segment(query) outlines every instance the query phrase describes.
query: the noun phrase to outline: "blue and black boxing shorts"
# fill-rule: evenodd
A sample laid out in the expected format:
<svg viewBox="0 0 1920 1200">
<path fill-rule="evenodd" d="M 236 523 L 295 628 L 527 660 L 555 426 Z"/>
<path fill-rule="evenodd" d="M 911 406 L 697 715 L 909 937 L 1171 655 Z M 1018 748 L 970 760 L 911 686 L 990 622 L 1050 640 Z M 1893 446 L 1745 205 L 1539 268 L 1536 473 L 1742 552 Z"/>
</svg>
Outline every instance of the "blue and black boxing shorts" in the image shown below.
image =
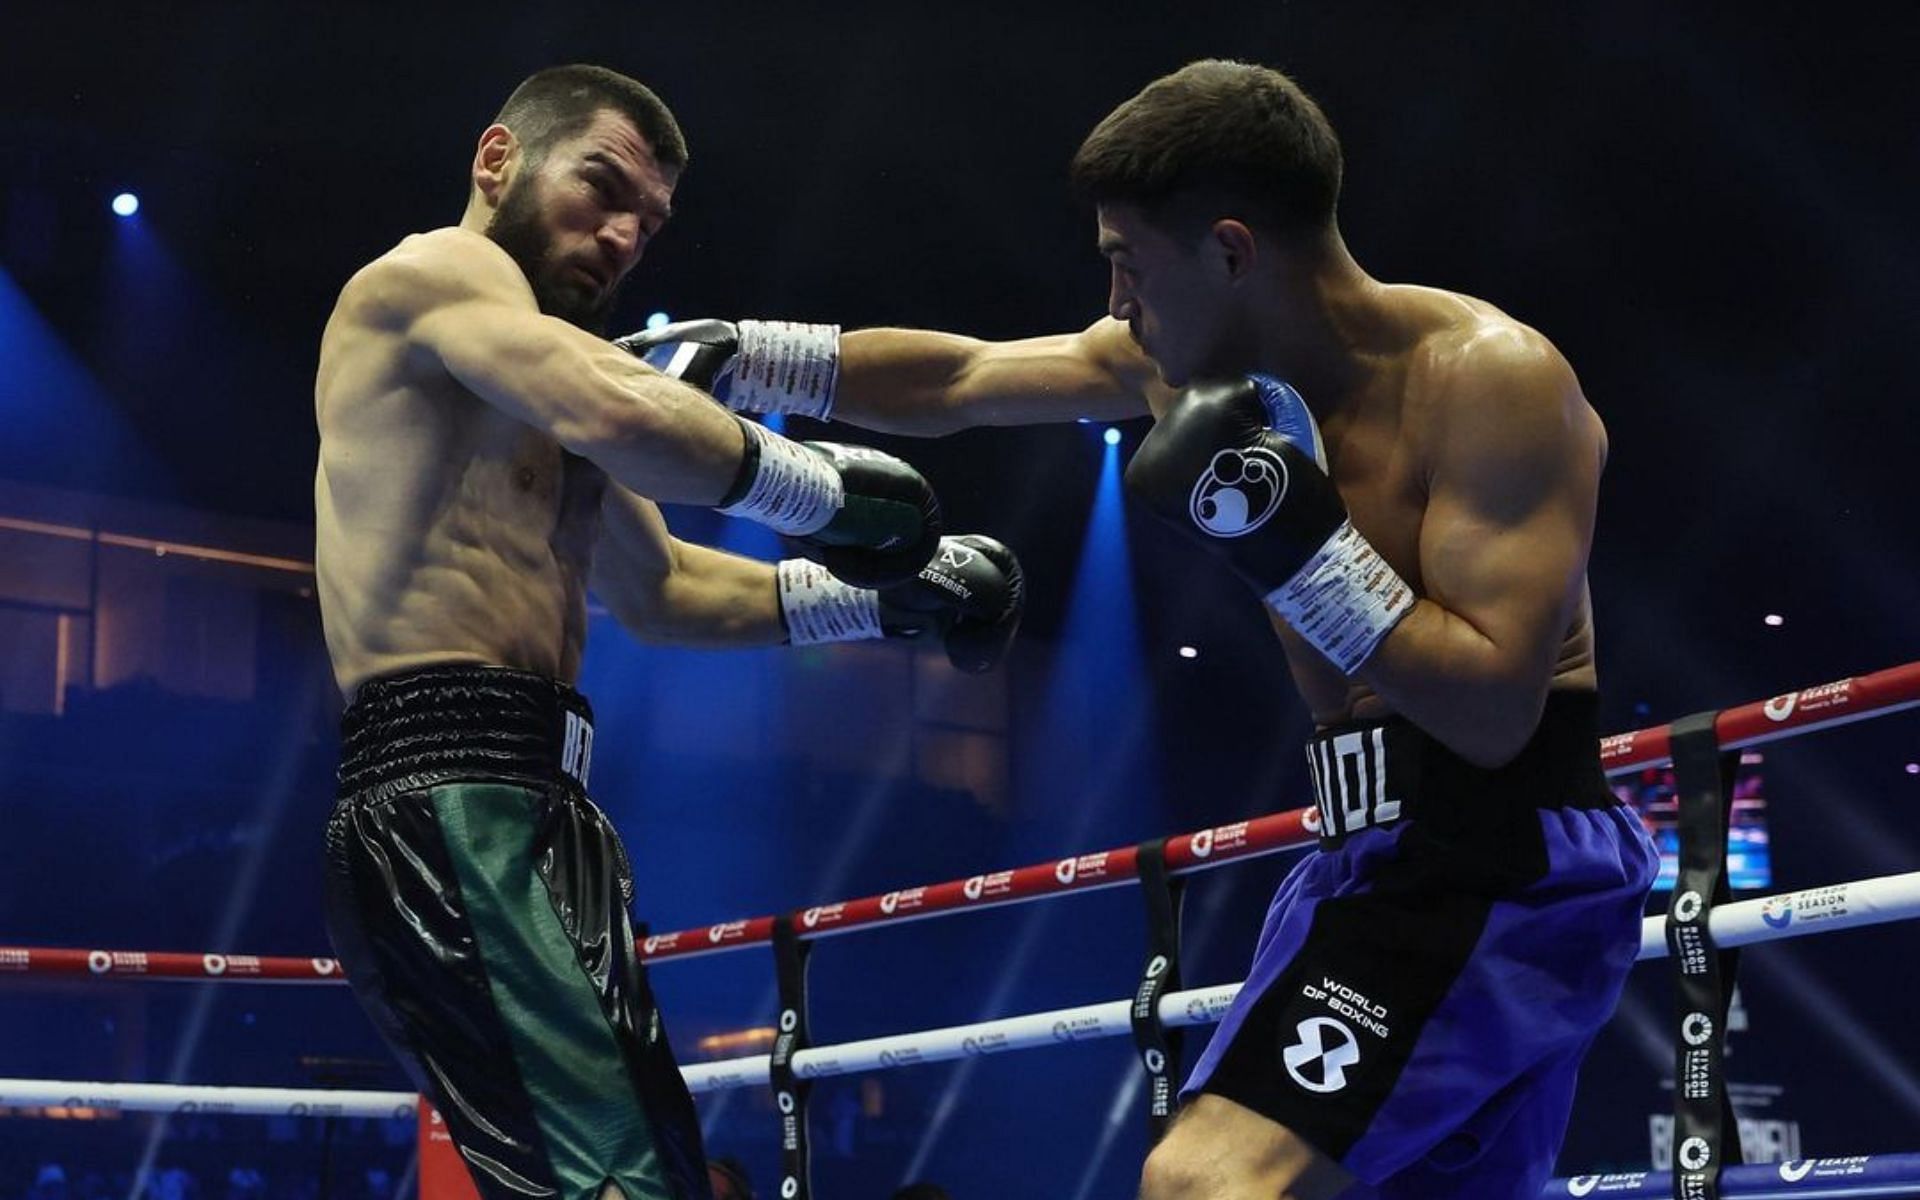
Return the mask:
<svg viewBox="0 0 1920 1200">
<path fill-rule="evenodd" d="M 426 669 L 365 684 L 344 716 L 339 795 L 327 832 L 327 919 L 334 946 L 362 1006 L 442 1117 L 481 1194 L 491 1200 L 534 1196 L 593 1200 L 615 1183 L 629 1200 L 711 1200 L 697 1121 L 638 960 L 628 914 L 633 879 L 620 840 L 585 792 L 592 747 L 592 710 L 575 690 L 542 676 L 481 666 Z"/>
<path fill-rule="evenodd" d="M 1321 730 L 1309 744 L 1321 846 L 1290 871 L 1270 906 L 1247 982 L 1187 1081 L 1182 1097 L 1204 1092 L 1230 1099 L 1285 1126 L 1388 1198 L 1534 1200 L 1551 1172 L 1568 1121 L 1579 1065 L 1599 1027 L 1611 1016 L 1638 950 L 1645 897 L 1657 871 L 1657 854 L 1637 814 L 1616 802 L 1598 761 L 1597 698 L 1591 692 L 1553 692 L 1534 736 L 1514 761 L 1493 771 L 1474 767 L 1403 719 L 1358 723 Z"/>
</svg>

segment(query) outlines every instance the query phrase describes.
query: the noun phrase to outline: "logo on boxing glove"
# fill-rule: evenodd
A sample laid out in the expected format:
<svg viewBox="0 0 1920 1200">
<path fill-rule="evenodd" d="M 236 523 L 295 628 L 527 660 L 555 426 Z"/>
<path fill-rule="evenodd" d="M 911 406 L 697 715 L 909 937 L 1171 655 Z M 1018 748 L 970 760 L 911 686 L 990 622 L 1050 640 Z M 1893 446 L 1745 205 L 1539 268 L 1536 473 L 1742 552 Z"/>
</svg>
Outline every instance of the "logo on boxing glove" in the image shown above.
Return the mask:
<svg viewBox="0 0 1920 1200">
<path fill-rule="evenodd" d="M 1285 463 L 1274 453 L 1261 447 L 1246 450 L 1224 449 L 1216 453 L 1190 492 L 1189 514 L 1195 524 L 1214 537 L 1236 538 L 1256 530 L 1272 516 L 1285 496 L 1289 479 Z"/>
</svg>

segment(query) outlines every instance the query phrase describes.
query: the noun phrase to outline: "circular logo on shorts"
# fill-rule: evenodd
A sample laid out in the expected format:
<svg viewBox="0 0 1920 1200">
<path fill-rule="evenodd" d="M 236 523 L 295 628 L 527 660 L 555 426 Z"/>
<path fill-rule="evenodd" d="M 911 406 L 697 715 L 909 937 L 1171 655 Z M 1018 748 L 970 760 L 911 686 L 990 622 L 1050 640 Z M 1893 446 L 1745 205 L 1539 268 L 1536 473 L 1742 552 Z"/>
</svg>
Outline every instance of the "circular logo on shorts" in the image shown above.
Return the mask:
<svg viewBox="0 0 1920 1200">
<path fill-rule="evenodd" d="M 1357 1038 L 1343 1022 L 1330 1017 L 1312 1017 L 1298 1023 L 1294 1034 L 1299 1040 L 1283 1049 L 1282 1060 L 1287 1072 L 1299 1086 L 1315 1093 L 1329 1093 L 1339 1091 L 1347 1085 L 1346 1069 L 1358 1063 L 1361 1057 Z"/>
<path fill-rule="evenodd" d="M 1189 514 L 1195 524 L 1213 537 L 1228 538 L 1240 537 L 1260 527 L 1275 513 L 1285 495 L 1288 481 L 1287 468 L 1278 455 L 1261 447 L 1246 450 L 1226 449 L 1217 452 L 1190 492 Z"/>
<path fill-rule="evenodd" d="M 1689 1045 L 1696 1046 L 1704 1045 L 1712 1038 L 1714 1031 L 1714 1023 L 1707 1014 L 1695 1011 L 1688 1014 L 1682 1023 L 1681 1029 L 1682 1037 Z"/>
<path fill-rule="evenodd" d="M 227 961 L 223 956 L 215 954 L 205 954 L 203 958 L 203 967 L 206 974 L 212 976 L 223 975 L 227 969 Z"/>
<path fill-rule="evenodd" d="M 1698 892 L 1689 890 L 1678 895 L 1673 903 L 1672 914 L 1675 920 L 1682 923 L 1690 923 L 1698 918 L 1703 908 L 1703 899 Z"/>
<path fill-rule="evenodd" d="M 983 893 L 984 885 L 984 876 L 976 875 L 965 880 L 963 887 L 963 895 L 969 900 L 978 900 Z"/>
<path fill-rule="evenodd" d="M 1705 1167 L 1711 1158 L 1710 1147 L 1704 1138 L 1692 1137 L 1683 1142 L 1679 1149 L 1677 1160 L 1682 1169 L 1696 1171 Z"/>
<path fill-rule="evenodd" d="M 1190 848 L 1194 858 L 1205 859 L 1211 854 L 1214 839 L 1212 830 L 1202 830 L 1193 835 L 1190 844 Z"/>
</svg>

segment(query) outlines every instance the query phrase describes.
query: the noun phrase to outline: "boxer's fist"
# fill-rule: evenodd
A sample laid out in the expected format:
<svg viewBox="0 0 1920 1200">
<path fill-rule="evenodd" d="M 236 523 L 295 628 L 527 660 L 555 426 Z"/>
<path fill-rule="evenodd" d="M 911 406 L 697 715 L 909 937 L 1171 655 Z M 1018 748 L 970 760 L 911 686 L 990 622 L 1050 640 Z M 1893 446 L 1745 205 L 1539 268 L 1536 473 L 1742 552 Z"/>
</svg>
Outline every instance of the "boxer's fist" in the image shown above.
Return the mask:
<svg viewBox="0 0 1920 1200">
<path fill-rule="evenodd" d="M 733 322 L 715 319 L 702 319 L 668 324 L 658 328 L 639 331 L 614 340 L 613 344 L 633 354 L 663 373 L 684 381 L 707 392 L 724 403 L 730 394 L 735 356 L 739 348 L 739 329 Z"/>
<path fill-rule="evenodd" d="M 1158 516 L 1224 560 L 1264 596 L 1288 581 L 1346 520 L 1346 509 L 1328 476 L 1317 426 L 1296 390 L 1277 379 L 1256 375 L 1221 383 L 1200 383 L 1183 390 L 1141 445 L 1125 472 L 1127 490 Z"/>
<path fill-rule="evenodd" d="M 709 319 L 675 323 L 617 338 L 614 343 L 660 370 L 702 389 L 732 409 L 740 412 L 798 414 L 824 421 L 830 419 L 838 373 L 840 328 L 834 325 L 752 320 L 735 322 Z"/>
<path fill-rule="evenodd" d="M 932 633 L 940 637 L 952 665 L 967 673 L 982 673 L 1001 663 L 1011 645 L 1024 609 L 1024 575 L 1014 552 L 995 539 L 977 535 L 941 538 L 938 552 L 913 580 L 878 591 L 878 610 L 881 629 L 888 637 L 914 637 Z"/>
<path fill-rule="evenodd" d="M 866 447 L 826 442 L 804 442 L 799 445 L 825 458 L 839 476 L 844 497 L 842 507 L 818 530 L 789 538 L 800 552 L 827 567 L 837 577 L 856 586 L 879 587 L 914 579 L 937 553 L 943 526 L 939 503 L 929 483 L 916 469 L 897 457 Z"/>
</svg>

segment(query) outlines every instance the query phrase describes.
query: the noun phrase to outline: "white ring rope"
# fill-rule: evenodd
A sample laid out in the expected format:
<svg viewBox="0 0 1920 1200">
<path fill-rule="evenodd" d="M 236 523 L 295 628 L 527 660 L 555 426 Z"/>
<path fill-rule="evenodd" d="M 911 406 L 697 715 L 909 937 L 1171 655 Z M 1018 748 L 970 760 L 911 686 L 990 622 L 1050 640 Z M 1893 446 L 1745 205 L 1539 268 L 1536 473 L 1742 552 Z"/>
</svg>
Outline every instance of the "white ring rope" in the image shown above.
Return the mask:
<svg viewBox="0 0 1920 1200">
<path fill-rule="evenodd" d="M 795 1074 L 812 1079 L 1118 1036 L 1131 1033 L 1131 998 L 931 1030 L 905 1033 L 807 1049 L 794 1055 Z M 208 1112 L 243 1115 L 411 1117 L 417 1097 L 409 1093 L 260 1088 L 213 1088 L 178 1085 L 90 1083 L 0 1079 L 0 1107 L 105 1107 L 127 1111 Z M 1716 946 L 1734 947 L 1920 917 L 1920 871 L 1819 887 L 1715 906 L 1709 926 Z M 1215 1023 L 1222 1018 L 1242 985 L 1226 984 L 1168 994 L 1160 1002 L 1160 1019 L 1171 1028 Z M 762 1055 L 695 1064 L 681 1068 L 689 1089 L 696 1093 L 770 1084 L 770 1057 Z M 1644 919 L 1639 961 L 1666 956 L 1664 915 Z"/>
</svg>

